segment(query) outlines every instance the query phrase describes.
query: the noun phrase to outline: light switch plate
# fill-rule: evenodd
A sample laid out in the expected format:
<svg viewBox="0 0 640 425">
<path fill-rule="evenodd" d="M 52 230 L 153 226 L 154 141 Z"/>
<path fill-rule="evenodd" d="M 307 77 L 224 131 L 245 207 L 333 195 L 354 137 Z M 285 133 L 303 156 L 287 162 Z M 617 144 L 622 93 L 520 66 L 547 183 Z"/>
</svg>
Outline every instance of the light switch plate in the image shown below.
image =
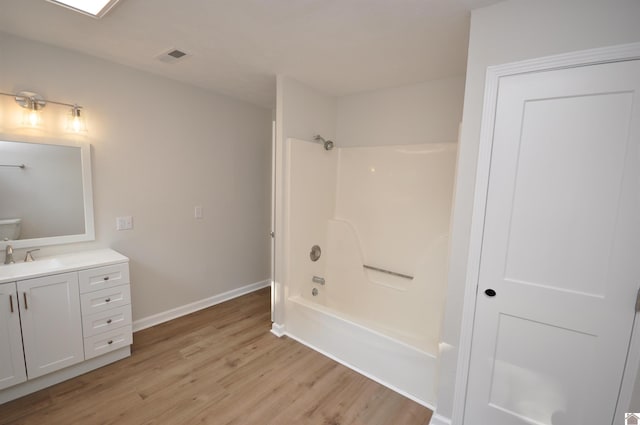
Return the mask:
<svg viewBox="0 0 640 425">
<path fill-rule="evenodd" d="M 195 206 L 194 209 L 194 218 L 198 219 L 202 219 L 203 217 L 203 210 L 202 206 Z"/>
<path fill-rule="evenodd" d="M 133 228 L 133 221 L 132 216 L 124 216 L 122 217 L 117 217 L 116 220 L 116 229 L 119 230 L 129 230 Z"/>
</svg>

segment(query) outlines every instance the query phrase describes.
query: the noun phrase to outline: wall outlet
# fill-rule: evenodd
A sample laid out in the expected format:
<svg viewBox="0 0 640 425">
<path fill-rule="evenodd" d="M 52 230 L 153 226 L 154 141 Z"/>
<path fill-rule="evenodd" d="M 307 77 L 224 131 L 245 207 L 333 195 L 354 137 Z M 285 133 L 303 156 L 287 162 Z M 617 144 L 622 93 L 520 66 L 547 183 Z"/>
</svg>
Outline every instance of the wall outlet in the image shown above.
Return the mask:
<svg viewBox="0 0 640 425">
<path fill-rule="evenodd" d="M 132 216 L 124 216 L 122 217 L 117 217 L 116 220 L 116 229 L 119 230 L 129 230 L 133 228 L 133 221 Z"/>
<path fill-rule="evenodd" d="M 203 210 L 202 206 L 195 206 L 194 209 L 194 218 L 198 219 L 202 219 L 203 217 Z"/>
</svg>

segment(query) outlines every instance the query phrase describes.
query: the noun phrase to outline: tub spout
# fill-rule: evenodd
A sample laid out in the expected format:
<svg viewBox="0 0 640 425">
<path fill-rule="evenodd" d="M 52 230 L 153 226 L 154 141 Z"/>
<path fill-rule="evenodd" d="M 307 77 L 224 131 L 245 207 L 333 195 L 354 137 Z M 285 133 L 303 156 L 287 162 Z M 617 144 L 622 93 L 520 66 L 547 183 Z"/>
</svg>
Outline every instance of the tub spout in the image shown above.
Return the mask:
<svg viewBox="0 0 640 425">
<path fill-rule="evenodd" d="M 321 285 L 325 285 L 325 279 L 321 277 L 317 276 L 313 276 L 312 280 L 313 282 Z"/>
</svg>

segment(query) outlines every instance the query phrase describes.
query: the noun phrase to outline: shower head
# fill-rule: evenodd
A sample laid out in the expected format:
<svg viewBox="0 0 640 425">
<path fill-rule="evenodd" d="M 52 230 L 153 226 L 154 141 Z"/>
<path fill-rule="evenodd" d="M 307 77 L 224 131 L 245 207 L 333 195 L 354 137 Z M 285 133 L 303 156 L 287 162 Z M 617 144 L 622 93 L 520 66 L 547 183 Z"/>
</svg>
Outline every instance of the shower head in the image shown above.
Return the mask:
<svg viewBox="0 0 640 425">
<path fill-rule="evenodd" d="M 316 142 L 322 143 L 324 146 L 325 150 L 329 151 L 329 150 L 333 149 L 334 145 L 334 142 L 330 140 L 325 140 L 322 136 L 318 135 L 316 135 L 313 140 Z"/>
</svg>

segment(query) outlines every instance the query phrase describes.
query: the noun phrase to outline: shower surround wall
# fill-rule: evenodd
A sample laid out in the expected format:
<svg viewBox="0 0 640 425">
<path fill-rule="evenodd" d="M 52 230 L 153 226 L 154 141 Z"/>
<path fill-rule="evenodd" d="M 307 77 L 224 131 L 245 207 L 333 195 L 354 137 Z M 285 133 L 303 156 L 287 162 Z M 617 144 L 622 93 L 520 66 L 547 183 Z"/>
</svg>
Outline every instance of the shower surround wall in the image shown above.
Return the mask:
<svg viewBox="0 0 640 425">
<path fill-rule="evenodd" d="M 433 406 L 438 338 L 445 294 L 447 245 L 456 153 L 456 145 L 451 143 L 376 147 L 337 148 L 327 152 L 320 144 L 289 138 L 286 145 L 287 153 L 286 191 L 288 224 L 286 244 L 289 248 L 288 277 L 287 331 L 290 335 L 346 362 L 363 372 L 426 405 Z M 324 253 L 316 263 L 310 260 L 309 253 L 313 245 L 319 245 Z M 414 277 L 408 278 L 364 268 L 364 264 Z M 324 277 L 325 285 L 313 283 L 313 276 Z"/>
<path fill-rule="evenodd" d="M 431 408 L 436 404 L 439 334 L 445 281 L 447 240 L 451 193 L 458 127 L 462 113 L 464 78 L 457 77 L 342 97 L 332 97 L 285 76 L 278 76 L 276 120 L 275 246 L 274 315 L 273 332 L 277 335 L 288 335 L 389 387 Z M 393 150 L 442 150 L 448 153 L 429 165 L 423 162 L 412 172 L 411 155 L 402 155 Z M 413 281 L 364 269 L 364 263 L 413 276 Z M 321 144 L 309 142 L 318 134 L 337 143 L 333 150 L 325 151 Z M 309 253 L 313 244 L 322 246 L 322 255 L 317 262 L 310 262 Z M 318 296 L 311 296 L 313 275 L 325 278 L 326 285 L 316 285 Z M 437 172 L 449 169 L 451 183 L 443 182 Z M 429 197 L 429 213 L 416 213 Z M 423 240 L 423 244 L 400 243 L 399 239 Z M 397 309 L 404 294 L 407 308 Z M 438 210 L 431 204 L 442 202 L 446 207 Z"/>
</svg>

